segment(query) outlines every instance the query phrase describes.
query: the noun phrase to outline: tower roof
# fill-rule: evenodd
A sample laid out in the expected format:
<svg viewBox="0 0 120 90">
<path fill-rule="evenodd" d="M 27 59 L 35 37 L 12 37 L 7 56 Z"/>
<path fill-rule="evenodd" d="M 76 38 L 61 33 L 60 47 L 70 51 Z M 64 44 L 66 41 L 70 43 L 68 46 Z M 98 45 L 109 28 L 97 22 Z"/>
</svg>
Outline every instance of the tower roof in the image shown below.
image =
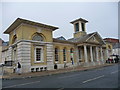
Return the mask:
<svg viewBox="0 0 120 90">
<path fill-rule="evenodd" d="M 88 21 L 84 19 L 81 18 L 77 19 L 69 23 L 73 23 L 72 24 L 78 21 L 81 21 L 87 23 Z"/>
</svg>

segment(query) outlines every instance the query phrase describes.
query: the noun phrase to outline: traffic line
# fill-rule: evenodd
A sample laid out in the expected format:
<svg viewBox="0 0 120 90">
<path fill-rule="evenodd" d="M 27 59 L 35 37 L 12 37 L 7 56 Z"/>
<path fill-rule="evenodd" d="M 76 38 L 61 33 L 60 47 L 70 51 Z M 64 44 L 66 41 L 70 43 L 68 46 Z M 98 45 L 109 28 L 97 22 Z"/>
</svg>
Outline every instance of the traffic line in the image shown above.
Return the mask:
<svg viewBox="0 0 120 90">
<path fill-rule="evenodd" d="M 87 80 L 82 82 L 83 83 L 89 82 L 103 77 L 105 76 L 103 75 L 101 76 L 100 76 L 90 79 Z"/>
<path fill-rule="evenodd" d="M 74 77 L 79 75 L 81 74 L 75 74 L 73 75 L 66 76 L 60 77 L 57 78 L 61 78 L 59 79 L 64 78 Z"/>
<path fill-rule="evenodd" d="M 110 73 L 113 74 L 119 72 L 120 70 L 116 71 Z"/>
<path fill-rule="evenodd" d="M 40 82 L 41 81 L 36 81 L 34 82 L 26 83 L 14 85 L 3 87 L 4 88 L 12 88 L 13 87 L 26 85 L 36 83 Z"/>
</svg>

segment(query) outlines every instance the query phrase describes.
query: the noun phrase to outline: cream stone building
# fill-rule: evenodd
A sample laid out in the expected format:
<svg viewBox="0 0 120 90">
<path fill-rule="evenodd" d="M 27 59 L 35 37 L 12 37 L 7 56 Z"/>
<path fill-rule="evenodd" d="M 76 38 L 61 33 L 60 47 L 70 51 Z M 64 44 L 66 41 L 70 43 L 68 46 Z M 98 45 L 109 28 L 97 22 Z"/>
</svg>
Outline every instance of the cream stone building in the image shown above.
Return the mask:
<svg viewBox="0 0 120 90">
<path fill-rule="evenodd" d="M 95 65 L 105 64 L 104 63 L 107 58 L 106 55 L 106 47 L 105 43 L 99 34 L 96 32 L 91 33 L 87 34 L 86 29 L 86 24 L 88 21 L 84 19 L 80 18 L 69 23 L 73 24 L 74 30 L 73 38 L 67 40 L 63 37 L 55 38 L 53 38 L 53 32 L 59 27 L 56 27 L 40 23 L 23 19 L 20 18 L 16 19 L 4 33 L 7 34 L 9 34 L 9 46 L 7 49 L 3 51 L 3 61 L 6 56 L 7 56 L 8 59 L 5 61 L 11 62 L 10 66 L 8 66 L 12 69 L 14 68 L 17 62 L 21 62 L 20 63 L 22 66 L 22 73 L 25 73 L 33 71 L 38 71 L 47 69 L 48 70 L 54 70 L 55 68 L 54 69 L 55 64 L 57 65 L 57 69 L 64 68 L 66 67 L 64 66 L 71 67 L 76 66 L 87 67 Z M 7 55 L 4 55 L 5 52 L 7 52 Z"/>
</svg>

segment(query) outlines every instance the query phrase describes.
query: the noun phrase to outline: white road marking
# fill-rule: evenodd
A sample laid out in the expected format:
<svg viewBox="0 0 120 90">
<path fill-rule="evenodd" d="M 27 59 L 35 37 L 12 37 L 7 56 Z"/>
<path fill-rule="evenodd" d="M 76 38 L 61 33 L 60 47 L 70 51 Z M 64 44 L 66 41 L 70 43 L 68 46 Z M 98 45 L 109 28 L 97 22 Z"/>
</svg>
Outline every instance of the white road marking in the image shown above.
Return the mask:
<svg viewBox="0 0 120 90">
<path fill-rule="evenodd" d="M 63 78 L 72 77 L 80 75 L 81 74 L 74 74 L 76 75 L 71 75 L 67 76 L 59 77 L 60 79 Z"/>
<path fill-rule="evenodd" d="M 36 83 L 40 82 L 41 81 L 36 81 L 34 82 L 26 83 L 13 85 L 4 87 L 2 88 L 9 88 L 13 87 L 26 85 Z"/>
<path fill-rule="evenodd" d="M 111 72 L 111 74 L 113 74 L 119 72 L 120 70 L 118 71 Z"/>
<path fill-rule="evenodd" d="M 84 83 L 94 80 L 104 77 L 104 75 L 100 76 L 90 79 L 87 80 L 82 82 L 83 83 Z"/>
</svg>

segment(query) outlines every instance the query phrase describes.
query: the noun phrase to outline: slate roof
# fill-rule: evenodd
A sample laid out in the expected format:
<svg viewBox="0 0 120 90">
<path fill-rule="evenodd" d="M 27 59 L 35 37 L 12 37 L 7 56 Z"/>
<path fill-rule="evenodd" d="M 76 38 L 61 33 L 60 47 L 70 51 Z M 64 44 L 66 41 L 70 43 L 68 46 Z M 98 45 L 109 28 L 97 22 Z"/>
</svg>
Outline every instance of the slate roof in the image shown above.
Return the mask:
<svg viewBox="0 0 120 90">
<path fill-rule="evenodd" d="M 53 30 L 59 29 L 57 28 L 59 27 L 55 27 L 53 26 L 40 23 L 28 20 L 19 18 L 17 18 L 8 28 L 8 29 L 3 33 L 8 34 L 13 30 L 18 27 L 21 23 L 23 23 L 36 26 L 46 28 Z"/>
<path fill-rule="evenodd" d="M 87 23 L 88 21 L 84 19 L 81 18 L 77 19 L 73 21 L 69 22 L 73 24 L 74 22 L 81 21 Z"/>
<path fill-rule="evenodd" d="M 9 44 L 8 40 L 7 42 L 3 42 L 2 45 L 3 46 L 8 46 Z"/>
<path fill-rule="evenodd" d="M 93 32 L 95 33 L 92 33 L 82 36 L 78 38 L 72 38 L 67 40 L 71 42 L 77 43 L 80 42 L 78 43 L 83 42 L 84 42 L 91 36 L 97 32 Z"/>
<path fill-rule="evenodd" d="M 94 33 L 90 33 L 85 35 L 78 38 L 73 38 L 66 40 L 62 40 L 61 38 L 61 40 L 58 38 L 53 38 L 53 42 L 67 43 L 75 44 L 76 43 L 86 43 L 87 41 L 86 40 L 91 37 L 91 36 L 95 34 L 100 35 L 96 32 L 92 32 Z M 102 40 L 103 43 L 101 44 L 105 44 L 106 43 Z M 99 35 L 99 37 L 100 37 L 100 36 Z M 102 39 L 102 38 L 101 37 L 101 39 Z M 90 43 L 90 42 L 89 41 L 89 43 Z M 91 41 L 91 43 L 92 43 L 92 42 Z"/>
</svg>

